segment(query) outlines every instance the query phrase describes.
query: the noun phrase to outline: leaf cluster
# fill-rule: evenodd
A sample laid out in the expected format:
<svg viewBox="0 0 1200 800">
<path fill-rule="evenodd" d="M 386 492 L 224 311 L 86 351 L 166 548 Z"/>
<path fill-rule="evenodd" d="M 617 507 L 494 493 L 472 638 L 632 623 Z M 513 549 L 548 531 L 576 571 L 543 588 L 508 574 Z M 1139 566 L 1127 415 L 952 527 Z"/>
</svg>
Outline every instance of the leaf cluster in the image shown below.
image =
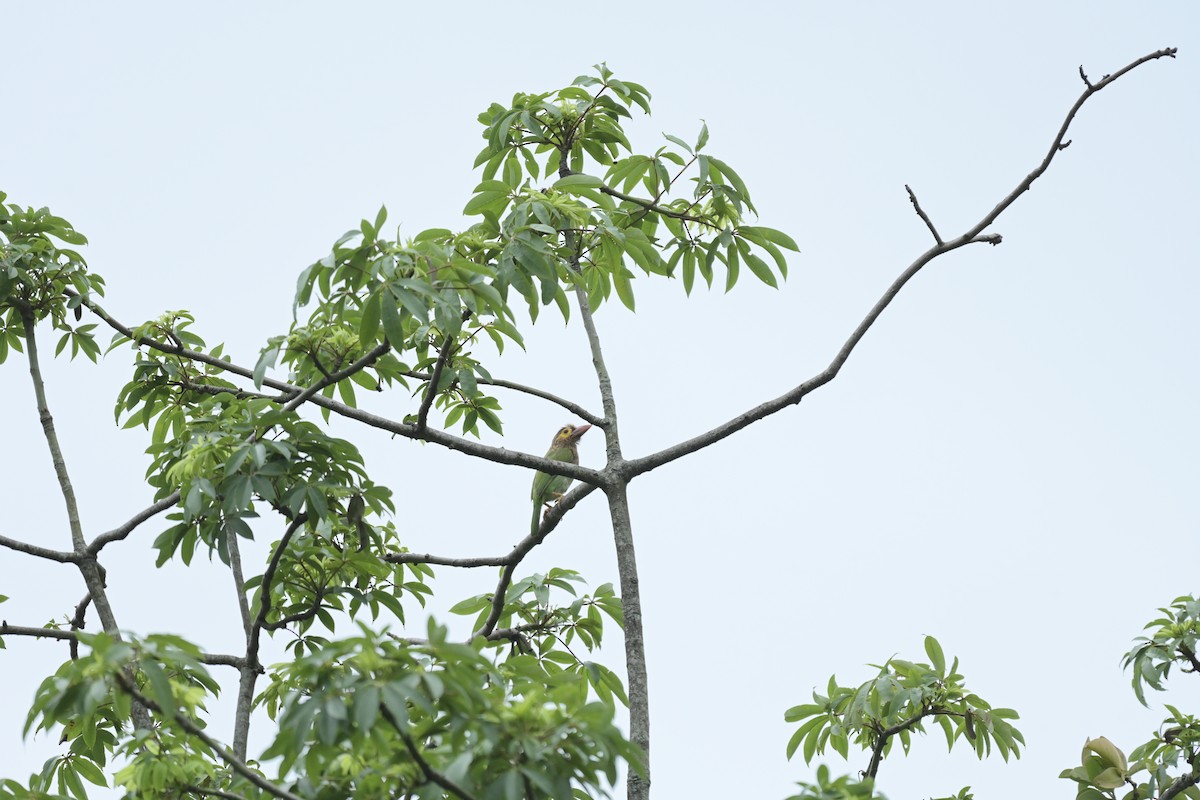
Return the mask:
<svg viewBox="0 0 1200 800">
<path fill-rule="evenodd" d="M 571 646 L 577 643 L 590 652 L 598 650 L 602 641 L 605 616 L 623 626 L 621 602 L 610 583 L 602 585 L 591 594 L 578 595 L 574 586 L 584 579 L 574 570 L 555 568 L 544 574 L 535 574 L 512 582 L 506 592 L 503 607 L 496 624 L 498 628 L 512 632 L 513 646 L 505 663 L 530 678 L 577 692 L 576 701 L 582 703 L 586 698 L 589 686 L 599 700 L 612 708 L 617 700 L 627 706 L 629 702 L 619 677 L 606 666 L 579 656 Z M 451 613 L 462 615 L 476 614 L 474 630 L 482 630 L 492 611 L 493 595 L 479 595 L 462 601 L 451 608 Z M 569 602 L 562 604 L 556 599 L 563 594 L 569 595 Z"/>
<path fill-rule="evenodd" d="M 1019 718 L 1015 710 L 994 707 L 966 688 L 956 659 L 948 668 L 940 644 L 932 637 L 925 637 L 925 650 L 931 663 L 917 663 L 894 658 L 881 665 L 877 677 L 856 687 L 840 686 L 832 675 L 824 694 L 813 692 L 813 702 L 795 706 L 785 712 L 785 721 L 801 723 L 788 742 L 787 753 L 789 759 L 800 749 L 807 764 L 828 747 L 847 759 L 850 742 L 873 753 L 872 765 L 867 774 L 873 777 L 880 759 L 890 752 L 893 742 L 898 740 L 905 753 L 909 752 L 913 732 L 925 733 L 925 720 L 934 720 L 944 732 L 949 749 L 959 740 L 965 737 L 980 759 L 989 754 L 994 746 L 1006 761 L 1010 755 L 1018 757 L 1025 738 L 1009 721 Z"/>
<path fill-rule="evenodd" d="M 99 275 L 89 272 L 85 260 L 77 251 L 62 244 L 77 246 L 86 244 L 86 238 L 64 219 L 53 214 L 45 207 L 39 209 L 4 203 L 8 196 L 0 190 L 0 364 L 6 360 L 11 349 L 23 353 L 24 325 L 26 316 L 35 321 L 49 320 L 55 330 L 62 331 L 55 353 L 59 354 L 70 344 L 72 359 L 81 352 L 94 363 L 101 350 L 94 340 L 95 323 L 80 324 L 82 300 L 92 295 L 103 296 L 104 282 Z"/>
</svg>

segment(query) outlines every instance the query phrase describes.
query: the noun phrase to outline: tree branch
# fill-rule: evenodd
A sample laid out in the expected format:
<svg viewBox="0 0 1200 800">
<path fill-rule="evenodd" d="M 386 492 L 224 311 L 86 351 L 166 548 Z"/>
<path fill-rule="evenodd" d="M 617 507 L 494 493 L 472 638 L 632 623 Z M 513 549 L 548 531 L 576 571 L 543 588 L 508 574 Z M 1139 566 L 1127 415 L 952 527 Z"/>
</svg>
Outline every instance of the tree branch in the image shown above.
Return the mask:
<svg viewBox="0 0 1200 800">
<path fill-rule="evenodd" d="M 325 387 L 340 382 L 375 362 L 381 356 L 390 350 L 390 344 L 385 341 L 377 346 L 343 369 L 327 375 L 321 380 L 295 394 L 284 407 L 284 411 L 293 411 Z"/>
<path fill-rule="evenodd" d="M 418 432 L 423 432 L 427 426 L 428 415 L 436 396 L 444 369 L 452 354 L 457 337 L 447 333 L 431 373 L 426 392 L 418 411 L 416 427 Z M 466 311 L 462 313 L 464 322 L 469 318 L 470 312 Z"/>
<path fill-rule="evenodd" d="M 1180 644 L 1178 650 L 1192 666 L 1192 672 L 1196 672 L 1200 673 L 1200 658 L 1198 658 L 1196 652 L 1190 648 L 1185 644 Z"/>
<path fill-rule="evenodd" d="M 519 466 L 549 474 L 566 476 L 585 483 L 603 486 L 607 477 L 598 471 L 563 461 L 556 461 L 526 453 L 485 445 L 430 428 L 420 431 L 415 425 L 402 423 L 352 407 L 314 393 L 305 400 L 341 416 L 402 437 L 436 444 L 461 453 L 497 463 Z M 209 355 L 174 345 L 167 345 L 147 337 L 134 338 L 132 330 L 118 321 L 90 298 L 83 298 L 81 302 L 115 330 L 138 344 L 163 352 L 210 365 L 253 381 L 253 370 Z M 307 391 L 295 385 L 265 377 L 261 384 L 295 397 Z M 71 290 L 67 290 L 68 296 L 79 296 Z"/>
<path fill-rule="evenodd" d="M 6 537 L 0 535 L 0 546 L 8 549 L 60 563 L 78 563 L 81 557 L 74 552 L 59 551 L 42 547 Z"/>
<path fill-rule="evenodd" d="M 247 639 L 246 662 L 257 666 L 257 657 L 261 633 L 271 608 L 271 586 L 283 555 L 293 535 L 308 519 L 307 514 L 301 513 L 292 520 L 272 555 L 271 559 L 263 576 L 259 589 L 260 607 L 257 615 L 251 626 Z"/>
<path fill-rule="evenodd" d="M 78 630 L 68 630 L 12 625 L 3 620 L 0 624 L 0 636 L 9 635 L 36 638 L 46 638 L 72 642 L 77 641 Z M 238 667 L 244 663 L 244 659 L 235 655 L 201 653 L 197 658 L 203 663 L 211 665 Z"/>
<path fill-rule="evenodd" d="M 589 494 L 596 490 L 595 486 L 584 484 L 572 489 L 548 510 L 537 532 L 531 533 L 522 538 L 509 553 L 502 556 L 457 558 L 407 552 L 384 554 L 382 558 L 389 563 L 421 563 L 464 568 L 506 566 L 518 564 L 533 548 L 542 543 L 557 526 L 567 512 Z"/>
<path fill-rule="evenodd" d="M 421 754 L 411 736 L 404 730 L 388 709 L 384 706 L 380 711 L 397 732 L 413 759 L 421 769 L 426 780 L 434 784 L 464 800 L 475 800 L 474 796 L 441 773 L 433 768 Z"/>
<path fill-rule="evenodd" d="M 141 524 L 174 505 L 180 500 L 180 491 L 176 491 L 141 511 L 125 523 L 118 527 L 97 536 L 87 548 L 87 552 L 94 556 L 105 546 L 112 542 L 122 540 Z"/>
<path fill-rule="evenodd" d="M 10 625 L 7 621 L 0 621 L 0 636 L 8 635 L 55 639 L 65 641 L 74 641 L 77 635 L 74 631 L 49 628 L 42 628 Z"/>
<path fill-rule="evenodd" d="M 640 206 L 648 211 L 652 211 L 661 215 L 685 221 L 693 222 L 716 230 L 720 230 L 719 226 L 708 220 L 661 206 L 654 202 L 630 195 L 612 188 L 602 183 L 597 189 L 602 193 Z"/>
<path fill-rule="evenodd" d="M 517 563 L 509 563 L 502 568 L 500 578 L 492 597 L 492 607 L 488 617 L 479 629 L 472 633 L 471 639 L 480 636 L 489 636 L 494 630 L 503 612 L 506 599 L 506 594 L 511 582 Z"/>
<path fill-rule="evenodd" d="M 121 688 L 140 704 L 173 721 L 189 734 L 200 740 L 240 775 L 262 790 L 282 800 L 304 800 L 298 796 L 268 781 L 252 769 L 242 760 L 236 757 L 234 753 L 209 736 L 194 722 L 177 710 L 171 715 L 166 715 L 158 704 L 138 690 L 131 679 L 120 670 L 113 674 Z"/>
<path fill-rule="evenodd" d="M 32 307 L 20 300 L 17 305 L 23 324 L 28 353 L 29 370 L 34 389 L 39 416 L 67 512 L 73 548 L 76 553 L 84 552 L 85 542 L 76 499 L 48 405 L 40 368 L 35 330 L 36 320 Z"/>
<path fill-rule="evenodd" d="M 658 467 L 711 445 L 756 422 L 802 400 L 809 393 L 833 380 L 863 337 L 908 281 L 927 264 L 934 259 L 968 244 L 979 243 L 1000 244 L 1000 235 L 982 233 L 1008 208 L 1048 169 L 1054 158 L 1064 147 L 1064 138 L 1076 114 L 1087 99 L 1139 65 L 1163 57 L 1174 57 L 1176 48 L 1167 48 L 1144 56 L 1095 84 L 1090 84 L 1071 108 L 1041 163 L 976 224 L 956 238 L 936 244 L 913 261 L 888 288 L 859 324 L 825 369 L 782 395 L 750 409 L 709 431 L 686 441 L 645 457 L 629 461 L 626 466 L 630 478 Z"/>
</svg>

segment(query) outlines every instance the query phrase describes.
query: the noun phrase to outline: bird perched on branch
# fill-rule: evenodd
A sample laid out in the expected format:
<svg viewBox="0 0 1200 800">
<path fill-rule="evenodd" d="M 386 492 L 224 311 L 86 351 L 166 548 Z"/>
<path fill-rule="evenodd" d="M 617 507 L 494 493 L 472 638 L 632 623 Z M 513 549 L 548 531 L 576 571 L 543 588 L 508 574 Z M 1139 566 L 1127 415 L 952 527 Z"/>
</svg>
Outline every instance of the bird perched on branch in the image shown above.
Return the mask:
<svg viewBox="0 0 1200 800">
<path fill-rule="evenodd" d="M 531 535 L 536 535 L 539 527 L 543 506 L 548 513 L 550 504 L 559 501 L 574 480 L 568 476 L 551 475 L 540 471 L 535 474 L 532 488 L 533 512 L 531 527 Z M 578 441 L 592 426 L 586 424 L 581 426 L 567 425 L 558 430 L 545 457 L 551 460 L 579 464 Z"/>
</svg>

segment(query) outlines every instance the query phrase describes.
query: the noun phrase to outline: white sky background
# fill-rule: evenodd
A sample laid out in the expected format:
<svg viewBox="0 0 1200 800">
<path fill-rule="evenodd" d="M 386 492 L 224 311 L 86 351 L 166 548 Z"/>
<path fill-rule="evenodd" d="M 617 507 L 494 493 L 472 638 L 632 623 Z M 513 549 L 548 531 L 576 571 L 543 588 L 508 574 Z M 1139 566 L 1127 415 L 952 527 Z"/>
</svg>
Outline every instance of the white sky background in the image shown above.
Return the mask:
<svg viewBox="0 0 1200 800">
<path fill-rule="evenodd" d="M 478 112 L 515 92 L 556 89 L 600 61 L 652 90 L 654 115 L 628 125 L 636 147 L 658 148 L 663 130 L 693 141 L 703 117 L 713 133 L 708 151 L 732 164 L 748 182 L 763 224 L 789 231 L 803 249 L 778 292 L 745 275 L 730 295 L 638 279 L 636 316 L 613 303 L 596 317 L 615 384 L 626 454 L 638 457 L 703 431 L 819 372 L 886 286 L 930 243 L 902 188 L 909 182 L 946 238 L 972 225 L 1038 163 L 1080 88 L 1079 64 L 1096 79 L 1157 48 L 1178 45 L 1181 57 L 1144 65 L 1087 103 L 1052 170 L 996 224 L 1002 246 L 973 245 L 934 262 L 903 291 L 829 387 L 727 441 L 637 480 L 631 491 L 648 641 L 655 797 L 784 797 L 814 770 L 786 759 L 783 713 L 836 673 L 843 683 L 861 683 L 890 655 L 923 660 L 922 635 L 935 634 L 983 698 L 1018 710 L 1030 750 L 1019 762 L 979 761 L 964 747 L 947 756 L 940 730 L 884 762 L 879 788 L 893 799 L 944 796 L 970 784 L 981 798 L 1075 795 L 1058 771 L 1075 765 L 1084 739 L 1104 733 L 1127 751 L 1150 736 L 1164 712 L 1138 706 L 1118 661 L 1155 609 L 1197 586 L 1197 255 L 1200 11 L 1193 3 L 787 4 L 690 3 L 545 7 L 268 4 L 233 6 L 7 4 L 2 13 L 6 91 L 0 137 L 0 187 L 14 203 L 51 206 L 92 240 L 84 255 L 108 282 L 107 309 L 131 325 L 180 307 L 198 316 L 197 331 L 245 365 L 289 322 L 295 275 L 384 202 L 402 234 L 470 224 L 459 214 L 477 180 Z M 526 531 L 531 474 L 339 424 L 363 449 L 375 479 L 395 489 L 404 541 L 413 549 L 451 555 L 501 554 Z M 116 430 L 111 408 L 133 358 L 121 349 L 102 362 L 47 365 L 48 393 L 90 536 L 119 524 L 148 503 L 146 432 Z M 153 567 L 160 518 L 104 554 L 115 611 L 124 629 L 178 632 L 216 653 L 239 647 L 232 583 L 220 563 Z M 66 521 L 38 423 L 23 357 L 1 367 L 3 534 L 66 550 Z M 518 348 L 486 363 L 495 374 L 600 407 L 582 331 L 548 310 Z M 37 683 L 67 655 L 63 645 L 10 638 L 1 656 L 0 775 L 23 778 L 59 749 L 54 735 L 21 740 L 20 728 Z M 85 591 L 74 569 L 0 551 L 0 619 L 31 626 L 68 615 Z M 528 571 L 572 566 L 597 586 L 617 576 L 600 493 L 590 496 L 525 564 Z M 566 416 L 557 408 L 503 393 L 507 437 L 484 440 L 540 454 Z M 439 570 L 437 609 L 491 588 L 494 573 Z M 1197 678 L 1179 677 L 1167 701 L 1197 710 Z M 371 406 L 398 419 L 416 404 L 396 392 Z M 279 530 L 265 525 L 246 559 L 257 565 Z M 615 628 L 601 660 L 623 671 L 623 651 Z M 581 447 L 582 462 L 599 467 L 603 443 L 590 434 Z M 828 758 L 835 773 L 864 769 L 867 757 Z M 216 712 L 213 732 L 231 739 L 228 708 Z"/>
</svg>

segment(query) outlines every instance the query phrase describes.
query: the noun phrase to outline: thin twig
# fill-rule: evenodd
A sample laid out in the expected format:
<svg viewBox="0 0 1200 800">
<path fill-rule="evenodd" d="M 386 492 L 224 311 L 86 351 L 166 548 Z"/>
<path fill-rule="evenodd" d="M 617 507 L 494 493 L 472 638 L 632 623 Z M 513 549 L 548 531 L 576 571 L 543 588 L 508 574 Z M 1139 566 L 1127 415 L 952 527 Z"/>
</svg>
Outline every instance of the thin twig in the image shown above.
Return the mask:
<svg viewBox="0 0 1200 800">
<path fill-rule="evenodd" d="M 576 415 L 587 422 L 600 428 L 605 427 L 605 420 L 573 402 L 536 388 L 506 380 L 477 377 L 476 382 L 480 384 L 505 388 L 543 399 L 555 404 Z M 430 380 L 432 376 L 428 373 L 409 371 L 400 374 L 419 380 Z"/>
<path fill-rule="evenodd" d="M 936 228 L 930 218 L 922 208 L 915 194 L 909 185 L 905 184 L 905 189 L 915 210 L 918 215 L 925 223 L 938 245 L 944 244 L 942 239 Z"/>
</svg>

